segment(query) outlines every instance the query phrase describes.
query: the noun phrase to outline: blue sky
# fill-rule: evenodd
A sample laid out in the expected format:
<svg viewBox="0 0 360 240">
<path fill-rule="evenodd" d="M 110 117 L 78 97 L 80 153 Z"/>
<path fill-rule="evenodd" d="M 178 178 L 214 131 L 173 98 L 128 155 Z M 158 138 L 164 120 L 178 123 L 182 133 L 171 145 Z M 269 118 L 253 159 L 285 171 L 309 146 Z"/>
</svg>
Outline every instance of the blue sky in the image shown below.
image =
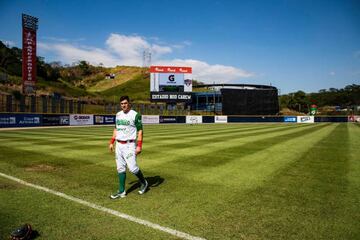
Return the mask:
<svg viewBox="0 0 360 240">
<path fill-rule="evenodd" d="M 144 49 L 151 52 L 153 65 L 163 65 L 189 66 L 193 67 L 193 78 L 208 83 L 231 83 L 270 84 L 277 87 L 282 94 L 302 90 L 306 92 L 316 92 L 321 89 L 340 88 L 350 84 L 360 84 L 360 0 L 261 0 L 207 1 L 203 0 L 161 1 L 156 0 L 150 1 L 85 1 L 25 0 L 21 1 L 11 0 L 0 0 L 0 39 L 11 46 L 21 47 L 21 13 L 25 13 L 39 18 L 38 41 L 38 55 L 45 57 L 46 62 L 59 61 L 65 64 L 70 64 L 79 60 L 86 60 L 93 64 L 102 64 L 106 66 L 125 65 L 143 66 L 142 56 Z"/>
</svg>

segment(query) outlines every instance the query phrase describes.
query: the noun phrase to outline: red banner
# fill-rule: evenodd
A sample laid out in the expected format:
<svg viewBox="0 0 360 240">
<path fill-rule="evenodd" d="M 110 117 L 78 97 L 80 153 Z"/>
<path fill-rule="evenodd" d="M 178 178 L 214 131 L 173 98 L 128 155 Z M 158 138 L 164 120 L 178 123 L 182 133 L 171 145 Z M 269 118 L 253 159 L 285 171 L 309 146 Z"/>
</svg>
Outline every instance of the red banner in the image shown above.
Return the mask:
<svg viewBox="0 0 360 240">
<path fill-rule="evenodd" d="M 26 93 L 31 93 L 35 91 L 36 77 L 36 31 L 30 29 L 24 28 L 23 29 L 23 39 L 22 58 L 23 60 L 22 65 L 23 87 L 23 92 Z"/>
<path fill-rule="evenodd" d="M 192 73 L 192 68 L 190 67 L 182 67 L 164 66 L 150 66 L 150 73 Z"/>
</svg>

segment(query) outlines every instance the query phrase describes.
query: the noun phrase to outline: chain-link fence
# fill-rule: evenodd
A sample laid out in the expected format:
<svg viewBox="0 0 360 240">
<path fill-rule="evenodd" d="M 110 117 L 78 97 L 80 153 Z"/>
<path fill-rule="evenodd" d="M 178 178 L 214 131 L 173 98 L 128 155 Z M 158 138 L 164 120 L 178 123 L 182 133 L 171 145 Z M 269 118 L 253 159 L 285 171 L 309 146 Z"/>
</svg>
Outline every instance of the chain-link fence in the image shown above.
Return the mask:
<svg viewBox="0 0 360 240">
<path fill-rule="evenodd" d="M 15 96 L 13 95 L 0 94 L 0 112 L 13 112 L 36 113 L 84 113 L 86 104 L 82 101 L 78 99 L 67 99 L 59 97 L 51 96 L 28 96 L 19 94 Z"/>
</svg>

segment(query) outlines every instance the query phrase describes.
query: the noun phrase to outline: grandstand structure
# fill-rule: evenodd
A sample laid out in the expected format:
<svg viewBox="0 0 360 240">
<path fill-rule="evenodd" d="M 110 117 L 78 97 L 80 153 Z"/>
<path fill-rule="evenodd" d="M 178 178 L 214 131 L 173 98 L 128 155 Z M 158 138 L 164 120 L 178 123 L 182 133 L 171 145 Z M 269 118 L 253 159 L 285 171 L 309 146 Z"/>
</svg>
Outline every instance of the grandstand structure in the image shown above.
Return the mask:
<svg viewBox="0 0 360 240">
<path fill-rule="evenodd" d="M 201 92 L 192 92 L 192 101 L 189 105 L 192 111 L 207 112 L 213 112 L 214 114 L 233 115 L 275 115 L 279 113 L 278 90 L 276 87 L 267 85 L 241 84 L 205 84 L 203 85 L 193 86 L 193 88 L 205 88 L 209 91 Z"/>
</svg>

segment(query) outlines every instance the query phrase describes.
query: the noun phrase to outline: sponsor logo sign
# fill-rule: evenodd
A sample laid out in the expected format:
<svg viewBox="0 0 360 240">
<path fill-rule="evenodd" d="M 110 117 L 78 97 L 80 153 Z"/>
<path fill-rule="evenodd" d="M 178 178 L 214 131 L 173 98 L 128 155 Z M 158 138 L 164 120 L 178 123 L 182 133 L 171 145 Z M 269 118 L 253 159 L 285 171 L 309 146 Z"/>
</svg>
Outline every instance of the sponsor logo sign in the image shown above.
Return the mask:
<svg viewBox="0 0 360 240">
<path fill-rule="evenodd" d="M 69 121 L 69 116 L 60 116 L 60 125 L 69 125 L 70 124 Z"/>
<path fill-rule="evenodd" d="M 14 116 L 0 116 L 0 125 L 3 126 L 3 125 L 6 126 L 6 125 L 13 126 L 11 125 L 15 126 L 16 124 L 16 117 Z"/>
<path fill-rule="evenodd" d="M 145 124 L 159 124 L 160 120 L 160 119 L 159 115 L 142 115 L 142 123 Z"/>
<path fill-rule="evenodd" d="M 108 124 L 112 124 L 115 123 L 115 116 L 104 116 L 104 123 Z"/>
<path fill-rule="evenodd" d="M 285 116 L 284 118 L 284 122 L 291 122 L 296 123 L 297 121 L 297 117 L 295 116 Z"/>
<path fill-rule="evenodd" d="M 300 123 L 314 123 L 314 116 L 297 116 L 297 122 Z"/>
<path fill-rule="evenodd" d="M 162 123 L 177 123 L 177 121 L 176 116 L 160 116 L 159 122 Z"/>
<path fill-rule="evenodd" d="M 42 119 L 41 115 L 37 114 L 1 114 L 0 117 L 0 127 L 24 127 L 41 126 L 42 124 Z"/>
<path fill-rule="evenodd" d="M 70 114 L 70 125 L 93 125 L 94 123 L 94 117 L 93 115 L 83 114 Z"/>
<path fill-rule="evenodd" d="M 104 117 L 102 116 L 94 116 L 95 118 L 95 124 L 103 124 L 104 122 Z"/>
<path fill-rule="evenodd" d="M 185 84 L 184 83 L 184 74 L 179 74 L 171 73 L 165 74 L 165 73 L 163 74 L 159 74 L 159 85 L 172 86 L 176 86 Z"/>
<path fill-rule="evenodd" d="M 105 124 L 115 124 L 115 116 L 101 115 L 95 115 L 94 118 L 94 124 L 98 125 Z"/>
<path fill-rule="evenodd" d="M 186 123 L 189 124 L 198 124 L 202 123 L 202 116 L 186 116 Z"/>
<path fill-rule="evenodd" d="M 48 114 L 44 114 L 42 118 L 42 125 L 45 126 L 54 126 L 65 125 L 69 125 L 69 115 L 60 115 Z"/>
<path fill-rule="evenodd" d="M 352 116 L 348 116 L 348 121 L 351 122 L 360 122 L 360 116 L 356 115 L 350 115 Z"/>
<path fill-rule="evenodd" d="M 217 123 L 227 123 L 228 121 L 226 120 L 228 120 L 227 116 L 215 116 L 214 118 L 214 122 Z"/>
</svg>

